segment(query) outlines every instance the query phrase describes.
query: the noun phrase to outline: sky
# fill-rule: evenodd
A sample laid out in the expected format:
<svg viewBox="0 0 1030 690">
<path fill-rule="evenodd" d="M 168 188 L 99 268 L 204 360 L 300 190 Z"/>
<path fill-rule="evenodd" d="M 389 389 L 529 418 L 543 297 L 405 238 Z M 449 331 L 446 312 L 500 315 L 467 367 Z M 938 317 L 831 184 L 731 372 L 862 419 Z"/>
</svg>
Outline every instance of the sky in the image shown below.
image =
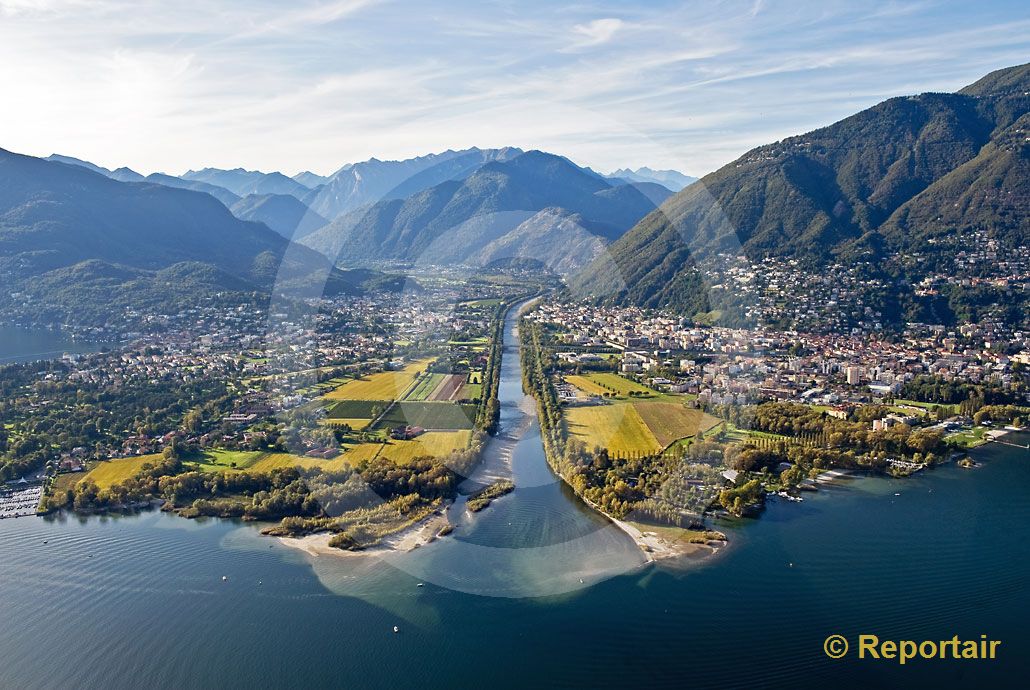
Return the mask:
<svg viewBox="0 0 1030 690">
<path fill-rule="evenodd" d="M 126 165 L 144 174 L 213 167 L 330 173 L 345 164 L 370 158 L 397 159 L 454 148 L 513 146 L 550 151 L 605 172 L 622 167 L 672 168 L 700 177 L 753 148 L 830 123 L 891 96 L 958 89 L 992 70 L 1030 61 L 1030 4 L 1023 2 L 804 2 L 542 2 L 330 0 L 218 2 L 214 0 L 0 0 L 0 148 L 33 155 L 66 154 L 112 168 Z"/>
</svg>

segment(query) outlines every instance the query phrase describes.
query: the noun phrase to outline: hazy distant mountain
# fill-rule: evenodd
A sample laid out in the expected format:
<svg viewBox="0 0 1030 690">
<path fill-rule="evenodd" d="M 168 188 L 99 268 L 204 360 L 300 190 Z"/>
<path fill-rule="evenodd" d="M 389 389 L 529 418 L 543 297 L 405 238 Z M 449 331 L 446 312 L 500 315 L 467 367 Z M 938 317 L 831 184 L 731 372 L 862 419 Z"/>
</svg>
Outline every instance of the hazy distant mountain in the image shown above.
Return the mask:
<svg viewBox="0 0 1030 690">
<path fill-rule="evenodd" d="M 508 160 L 488 162 L 464 179 L 446 181 L 402 199 L 385 200 L 348 213 L 302 240 L 305 244 L 349 265 L 384 259 L 398 259 L 440 264 L 463 262 L 482 253 L 491 243 L 501 240 L 545 209 L 552 209 L 550 227 L 572 227 L 561 221 L 576 216 L 575 225 L 605 243 L 618 237 L 656 205 L 633 185 L 613 184 L 578 167 L 561 157 L 533 150 Z M 495 247 L 526 247 L 523 236 L 542 235 L 546 223 L 541 216 L 534 225 L 522 227 L 521 234 Z"/>
<path fill-rule="evenodd" d="M 383 161 L 373 158 L 367 161 L 347 165 L 332 175 L 320 189 L 303 199 L 314 211 L 331 220 L 357 208 L 385 199 L 403 198 L 447 180 L 462 179 L 484 164 L 494 160 L 506 160 L 522 152 L 517 149 L 482 150 L 473 148 L 462 151 L 449 151 L 398 161 Z"/>
<path fill-rule="evenodd" d="M 401 199 L 449 180 L 463 180 L 490 161 L 506 161 L 522 154 L 523 150 L 512 147 L 505 147 L 500 149 L 480 149 L 474 148 L 445 159 L 403 180 L 383 195 L 381 199 Z"/>
<path fill-rule="evenodd" d="M 328 182 L 329 177 L 316 174 L 309 171 L 304 171 L 292 176 L 292 179 L 300 184 L 305 186 L 312 190 Z"/>
<path fill-rule="evenodd" d="M 614 171 L 605 177 L 623 179 L 629 182 L 651 182 L 659 184 L 676 193 L 696 181 L 698 178 L 686 175 L 674 170 L 653 170 L 645 166 L 634 171 L 627 168 Z"/>
<path fill-rule="evenodd" d="M 240 221 L 211 195 L 149 183 L 122 183 L 82 167 L 15 154 L 0 149 L 0 285 L 0 310 L 58 323 L 96 320 L 131 309 L 168 308 L 168 294 L 191 300 L 226 291 L 267 291 L 274 282 L 295 287 L 304 281 L 327 282 L 329 291 L 358 290 L 343 273 L 330 270 L 323 256 L 302 247 L 293 245 L 262 223 Z"/>
<path fill-rule="evenodd" d="M 248 195 L 230 206 L 230 210 L 237 218 L 265 223 L 270 228 L 289 239 L 299 239 L 324 226 L 328 223 L 326 219 L 311 210 L 294 196 L 266 194 L 267 195 Z"/>
<path fill-rule="evenodd" d="M 559 274 L 570 275 L 604 254 L 607 244 L 603 238 L 589 231 L 582 216 L 559 208 L 547 208 L 535 214 L 510 231 L 462 259 L 463 263 L 482 266 L 496 264 L 507 259 L 530 259 Z"/>
<path fill-rule="evenodd" d="M 611 261 L 597 262 L 574 281 L 575 289 L 622 302 L 668 306 L 692 313 L 709 308 L 697 272 L 698 262 L 716 252 L 740 253 L 754 260 L 770 256 L 794 258 L 814 270 L 837 258 L 851 263 L 860 257 L 899 285 L 898 293 L 875 307 L 897 312 L 899 303 L 916 319 L 952 320 L 965 299 L 953 290 L 948 304 L 932 306 L 934 313 L 919 313 L 925 307 L 904 287 L 932 270 L 954 271 L 956 256 L 978 242 L 975 233 L 995 239 L 1003 250 L 1024 246 L 1030 233 L 1030 138 L 1030 64 L 997 71 L 955 94 L 935 93 L 893 98 L 829 126 L 753 150 L 681 191 L 610 247 Z M 920 262 L 910 266 L 892 259 L 901 251 L 920 254 Z M 992 301 L 995 297 L 973 295 L 974 299 Z"/>
<path fill-rule="evenodd" d="M 145 177 L 145 181 L 170 187 L 207 193 L 219 200 L 228 208 L 239 201 L 241 197 L 222 187 L 204 182 L 189 180 L 185 180 L 181 178 L 160 173 L 154 173 Z"/>
<path fill-rule="evenodd" d="M 116 180 L 126 182 L 142 181 L 144 176 L 126 167 L 121 167 L 115 170 L 111 170 L 77 158 L 55 154 L 51 154 L 45 160 L 80 166 L 99 173 Z"/>
<path fill-rule="evenodd" d="M 635 189 L 649 199 L 657 208 L 675 193 L 661 184 L 650 182 L 631 182 L 627 185 Z M 618 178 L 612 178 L 608 181 L 618 186 L 618 183 L 623 181 Z"/>
<path fill-rule="evenodd" d="M 310 188 L 278 172 L 264 173 L 257 171 L 248 171 L 241 168 L 230 170 L 224 170 L 213 168 L 207 168 L 197 171 L 191 170 L 180 177 L 184 179 L 203 182 L 225 188 L 240 197 L 252 194 L 288 194 L 301 200 L 311 192 Z"/>
</svg>

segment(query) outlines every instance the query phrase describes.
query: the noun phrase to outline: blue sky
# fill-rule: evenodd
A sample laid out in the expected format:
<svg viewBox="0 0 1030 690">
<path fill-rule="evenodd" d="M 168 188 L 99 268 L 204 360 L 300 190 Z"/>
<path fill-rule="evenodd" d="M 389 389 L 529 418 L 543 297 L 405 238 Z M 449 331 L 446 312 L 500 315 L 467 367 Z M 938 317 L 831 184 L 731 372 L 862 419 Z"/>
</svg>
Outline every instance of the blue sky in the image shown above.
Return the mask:
<svg viewBox="0 0 1030 690">
<path fill-rule="evenodd" d="M 752 147 L 821 126 L 896 94 L 955 90 L 993 69 L 1030 61 L 1030 4 L 1023 2 L 582 2 L 407 2 L 363 0 L 209 2 L 133 0 L 0 0 L 0 147 L 37 156 L 59 151 L 106 165 L 175 173 L 206 166 L 328 173 L 353 160 L 401 158 L 449 148 L 513 146 L 550 150 L 604 171 L 624 166 L 672 167 L 697 175 L 713 170 Z"/>
</svg>

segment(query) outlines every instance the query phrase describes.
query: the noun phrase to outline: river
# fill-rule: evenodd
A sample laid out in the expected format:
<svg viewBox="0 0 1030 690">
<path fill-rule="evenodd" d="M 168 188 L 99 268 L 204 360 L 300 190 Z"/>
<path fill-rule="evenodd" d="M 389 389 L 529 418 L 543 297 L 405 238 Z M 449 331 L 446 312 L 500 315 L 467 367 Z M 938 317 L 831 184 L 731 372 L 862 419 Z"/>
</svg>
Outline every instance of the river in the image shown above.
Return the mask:
<svg viewBox="0 0 1030 690">
<path fill-rule="evenodd" d="M 531 404 L 521 392 L 513 317 L 506 324 L 501 390 L 501 437 L 491 443 L 479 481 L 511 473 L 518 489 L 473 518 L 462 516 L 453 535 L 408 554 L 381 559 L 308 555 L 260 535 L 254 526 L 223 520 L 190 521 L 154 511 L 134 516 L 0 520 L 0 688 L 337 686 L 346 687 L 718 686 L 875 685 L 1018 684 L 1027 672 L 1030 553 L 1026 538 L 1030 515 L 1030 464 L 1023 449 L 993 444 L 974 452 L 982 466 L 969 471 L 950 464 L 906 479 L 866 478 L 827 487 L 798 504 L 772 499 L 760 519 L 719 522 L 731 545 L 710 559 L 682 564 L 646 565 L 632 540 L 575 500 L 546 467 Z M 839 632 L 854 642 L 858 634 L 876 634 L 882 639 L 978 639 L 982 633 L 1002 642 L 998 659 L 972 662 L 916 661 L 901 667 L 895 662 L 827 658 L 823 639 Z"/>
</svg>

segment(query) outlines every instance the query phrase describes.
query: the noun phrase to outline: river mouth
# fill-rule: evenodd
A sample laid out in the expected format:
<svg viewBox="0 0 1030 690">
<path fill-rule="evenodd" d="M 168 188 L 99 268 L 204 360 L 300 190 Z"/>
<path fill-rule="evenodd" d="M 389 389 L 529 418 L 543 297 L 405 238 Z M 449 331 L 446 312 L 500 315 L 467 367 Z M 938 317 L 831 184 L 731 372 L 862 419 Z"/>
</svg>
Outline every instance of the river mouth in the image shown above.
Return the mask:
<svg viewBox="0 0 1030 690">
<path fill-rule="evenodd" d="M 410 551 L 387 551 L 377 555 L 382 561 L 425 582 L 466 593 L 498 597 L 544 597 L 570 592 L 638 568 L 648 561 L 634 540 L 605 517 L 588 508 L 557 476 L 547 463 L 536 417 L 536 401 L 523 392 L 517 322 L 528 301 L 512 308 L 506 316 L 503 332 L 503 350 L 499 389 L 500 418 L 498 434 L 488 440 L 481 462 L 462 486 L 462 495 L 503 478 L 515 482 L 514 491 L 493 501 L 487 509 L 473 515 L 466 508 L 467 496 L 459 495 L 446 514 L 454 528 L 452 534 Z M 318 558 L 316 572 L 352 566 L 342 558 L 333 566 Z M 326 579 L 339 581 L 335 574 Z"/>
</svg>

